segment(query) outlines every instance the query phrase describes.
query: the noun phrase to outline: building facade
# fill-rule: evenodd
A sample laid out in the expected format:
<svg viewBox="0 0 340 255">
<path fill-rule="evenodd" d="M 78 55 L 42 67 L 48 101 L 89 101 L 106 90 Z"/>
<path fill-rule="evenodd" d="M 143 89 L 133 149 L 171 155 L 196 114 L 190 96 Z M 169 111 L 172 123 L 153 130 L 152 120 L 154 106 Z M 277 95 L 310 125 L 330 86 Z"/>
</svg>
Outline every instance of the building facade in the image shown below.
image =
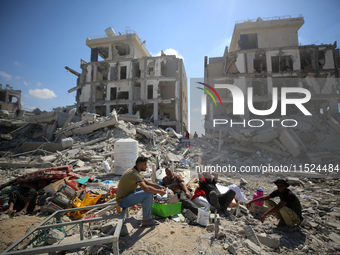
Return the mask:
<svg viewBox="0 0 340 255">
<path fill-rule="evenodd" d="M 275 111 L 265 117 L 276 117 L 281 116 L 281 89 L 285 87 L 295 87 L 307 89 L 311 94 L 311 99 L 304 105 L 312 114 L 323 114 L 327 113 L 333 115 L 339 113 L 339 50 L 336 43 L 327 45 L 299 45 L 298 36 L 298 31 L 304 23 L 303 17 L 292 18 L 288 16 L 264 19 L 250 20 L 236 22 L 229 50 L 227 46 L 222 57 L 211 58 L 205 57 L 205 66 L 204 82 L 213 86 L 217 84 L 232 84 L 241 89 L 247 102 L 248 87 L 252 88 L 252 104 L 255 109 L 262 110 L 272 109 L 273 101 L 273 88 L 277 88 L 278 103 Z M 225 119 L 232 118 L 233 108 L 233 96 L 228 89 L 216 89 L 221 98 L 222 104 L 215 106 L 212 101 L 208 101 L 205 119 L 205 127 L 206 133 L 214 133 L 213 119 Z M 245 106 L 245 113 L 238 118 L 246 120 L 259 117 Z M 287 111 L 287 116 L 300 112 L 297 107 L 289 107 Z"/>
<path fill-rule="evenodd" d="M 162 52 L 161 56 L 151 56 L 144 44 L 136 33 L 128 31 L 124 34 L 116 34 L 112 28 L 105 29 L 106 36 L 95 38 L 87 38 L 86 44 L 91 50 L 91 62 L 81 61 L 82 74 L 67 67 L 65 68 L 78 76 L 77 82 L 77 86 L 69 90 L 69 93 L 77 90 L 76 99 L 77 105 L 81 110 L 85 109 L 89 112 L 96 113 L 103 116 L 107 115 L 115 109 L 120 115 L 125 114 L 133 115 L 139 114 L 140 118 L 153 122 L 155 126 L 164 128 L 171 127 L 178 132 L 183 134 L 188 128 L 188 113 L 187 80 L 183 60 L 173 55 L 166 55 Z"/>
</svg>

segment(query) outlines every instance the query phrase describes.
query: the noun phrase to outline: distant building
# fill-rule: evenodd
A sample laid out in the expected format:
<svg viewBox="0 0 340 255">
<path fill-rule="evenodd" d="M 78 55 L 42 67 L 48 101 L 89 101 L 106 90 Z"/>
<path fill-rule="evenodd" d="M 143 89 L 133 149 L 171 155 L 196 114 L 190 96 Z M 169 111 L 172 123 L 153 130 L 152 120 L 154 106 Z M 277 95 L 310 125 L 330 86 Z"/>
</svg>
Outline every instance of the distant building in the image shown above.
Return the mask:
<svg viewBox="0 0 340 255">
<path fill-rule="evenodd" d="M 21 110 L 21 90 L 13 90 L 11 86 L 8 84 L 7 83 L 6 88 L 3 89 L 1 83 L 0 86 L 0 110 L 6 110 L 13 113 L 17 111 L 17 110 Z"/>
<path fill-rule="evenodd" d="M 126 34 L 116 34 L 111 27 L 105 30 L 107 36 L 92 38 L 87 38 L 86 44 L 91 50 L 91 62 L 86 62 L 81 59 L 81 74 L 67 67 L 65 68 L 78 76 L 77 86 L 69 90 L 69 92 L 77 91 L 76 98 L 77 106 L 90 112 L 96 113 L 104 116 L 109 114 L 114 109 L 120 114 L 128 114 L 135 115 L 138 111 L 142 119 L 152 121 L 156 126 L 165 128 L 170 127 L 183 134 L 188 128 L 188 109 L 187 86 L 187 79 L 183 61 L 175 56 L 166 55 L 162 52 L 161 56 L 154 57 L 150 55 L 144 44 L 135 32 L 126 32 Z"/>
<path fill-rule="evenodd" d="M 247 87 L 253 87 L 253 104 L 255 109 L 264 110 L 271 108 L 273 87 L 278 88 L 278 97 L 280 101 L 280 89 L 284 87 L 298 87 L 305 88 L 311 92 L 312 99 L 304 105 L 312 114 L 328 113 L 333 115 L 339 113 L 339 86 L 338 82 L 340 65 L 339 58 L 339 50 L 336 43 L 327 45 L 311 45 L 299 46 L 298 31 L 304 23 L 303 17 L 292 18 L 288 16 L 265 19 L 249 20 L 236 22 L 229 49 L 226 47 L 223 57 L 205 58 L 204 68 L 205 66 L 204 81 L 212 86 L 216 84 L 232 84 L 240 88 L 245 96 L 245 102 L 247 102 Z M 215 106 L 212 100 L 208 101 L 205 122 L 206 133 L 213 133 L 213 119 L 232 117 L 233 107 L 233 97 L 228 89 L 215 89 L 221 97 L 222 105 Z M 245 107 L 245 114 L 239 118 L 247 119 L 259 118 Z M 279 102 L 275 112 L 266 117 L 274 117 L 281 116 L 281 106 Z M 294 114 L 300 110 L 295 107 L 287 108 L 287 115 Z"/>
</svg>

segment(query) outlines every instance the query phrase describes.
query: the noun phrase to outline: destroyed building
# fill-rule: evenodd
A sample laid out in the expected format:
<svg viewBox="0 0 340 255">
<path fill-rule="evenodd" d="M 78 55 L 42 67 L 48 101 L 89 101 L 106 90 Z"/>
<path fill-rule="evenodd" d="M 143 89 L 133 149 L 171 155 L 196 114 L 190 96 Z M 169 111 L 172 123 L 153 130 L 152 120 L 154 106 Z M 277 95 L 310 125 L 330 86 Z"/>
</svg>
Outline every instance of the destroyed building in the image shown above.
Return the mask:
<svg viewBox="0 0 340 255">
<path fill-rule="evenodd" d="M 213 86 L 217 84 L 233 84 L 242 90 L 246 102 L 248 88 L 252 88 L 253 108 L 260 110 L 272 109 L 273 101 L 273 88 L 277 88 L 278 101 L 276 110 L 267 116 L 272 118 L 281 116 L 281 89 L 285 87 L 296 87 L 308 89 L 311 94 L 311 100 L 304 105 L 312 115 L 323 115 L 334 116 L 339 114 L 339 69 L 340 63 L 338 44 L 305 45 L 301 46 L 299 42 L 298 31 L 304 23 L 304 17 L 291 18 L 287 16 L 262 19 L 241 21 L 236 22 L 230 45 L 230 48 L 226 47 L 223 57 L 205 58 L 204 82 Z M 205 127 L 206 133 L 212 133 L 218 129 L 213 129 L 213 119 L 232 119 L 233 107 L 233 95 L 228 89 L 216 88 L 217 93 L 221 96 L 221 105 L 214 105 L 214 101 L 208 101 L 205 119 Z M 245 111 L 241 118 L 247 119 L 264 117 L 255 114 L 245 107 Z M 287 109 L 287 116 L 299 113 L 299 109 L 293 106 Z M 299 96 L 294 93 L 295 98 Z"/>
<path fill-rule="evenodd" d="M 21 110 L 21 90 L 13 90 L 11 86 L 8 84 L 7 84 L 5 89 L 2 88 L 2 84 L 0 84 L 0 110 L 8 111 L 9 112 L 13 113 L 17 111 L 17 110 Z"/>
<path fill-rule="evenodd" d="M 69 93 L 76 91 L 76 100 L 78 109 L 98 114 L 102 116 L 106 116 L 114 110 L 119 114 L 136 115 L 145 120 L 150 120 L 155 126 L 165 128 L 170 127 L 180 133 L 184 133 L 188 128 L 188 112 L 187 79 L 185 70 L 183 60 L 173 55 L 165 55 L 162 50 L 161 56 L 151 56 L 145 46 L 145 41 L 141 41 L 137 33 L 127 30 L 125 34 L 119 33 L 117 35 L 111 27 L 105 30 L 106 36 L 91 38 L 87 38 L 86 44 L 91 50 L 91 62 L 82 61 L 80 66 L 83 72 L 79 73 L 68 67 L 65 68 L 77 76 L 77 86 L 69 90 Z"/>
</svg>

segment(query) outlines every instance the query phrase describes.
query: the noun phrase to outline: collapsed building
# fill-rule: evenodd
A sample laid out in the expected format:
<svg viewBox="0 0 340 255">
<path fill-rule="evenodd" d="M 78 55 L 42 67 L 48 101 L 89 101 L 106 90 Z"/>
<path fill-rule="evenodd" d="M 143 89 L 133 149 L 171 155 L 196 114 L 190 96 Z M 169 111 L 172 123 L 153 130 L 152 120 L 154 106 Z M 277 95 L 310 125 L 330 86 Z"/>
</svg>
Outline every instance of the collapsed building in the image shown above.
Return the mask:
<svg viewBox="0 0 340 255">
<path fill-rule="evenodd" d="M 236 21 L 229 50 L 226 46 L 223 57 L 208 58 L 206 55 L 204 65 L 205 69 L 204 78 L 205 83 L 210 85 L 221 84 L 232 84 L 241 89 L 247 99 L 247 88 L 252 88 L 252 99 L 253 107 L 257 110 L 268 110 L 274 105 L 273 88 L 277 88 L 278 100 L 276 109 L 266 116 L 271 118 L 281 116 L 281 89 L 286 87 L 305 88 L 311 92 L 311 100 L 303 106 L 313 115 L 327 114 L 332 117 L 339 113 L 339 68 L 340 64 L 339 51 L 336 44 L 307 45 L 301 46 L 298 40 L 298 31 L 304 23 L 304 17 L 292 18 L 288 16 L 263 19 L 259 18 L 256 20 Z M 233 108 L 233 95 L 228 89 L 215 88 L 221 98 L 221 105 L 214 106 L 213 101 L 208 101 L 205 123 L 206 133 L 212 133 L 218 129 L 213 129 L 213 119 L 232 118 Z M 239 117 L 246 119 L 263 117 L 255 114 L 245 107 L 244 115 Z M 287 107 L 287 116 L 295 114 L 300 112 L 298 107 Z M 301 98 L 295 93 L 291 93 L 290 98 Z"/>
<path fill-rule="evenodd" d="M 13 90 L 11 86 L 8 84 L 7 84 L 5 89 L 2 88 L 2 84 L 0 84 L 0 110 L 9 112 L 13 113 L 17 111 L 17 110 L 21 110 L 21 90 Z"/>
<path fill-rule="evenodd" d="M 215 88 L 221 100 L 214 102 L 207 92 L 201 97 L 206 99 L 205 130 L 207 137 L 219 137 L 218 144 L 219 157 L 237 152 L 243 154 L 251 155 L 257 159 L 250 164 L 257 164 L 260 160 L 255 156 L 265 153 L 275 154 L 279 157 L 279 161 L 299 157 L 313 163 L 323 163 L 338 162 L 338 145 L 340 141 L 339 108 L 339 68 L 340 64 L 339 51 L 336 44 L 307 45 L 301 46 L 298 39 L 298 31 L 304 23 L 304 17 L 291 18 L 287 16 L 254 20 L 237 21 L 231 39 L 230 48 L 226 47 L 223 57 L 205 58 L 204 83 Z"/>
<path fill-rule="evenodd" d="M 91 50 L 91 62 L 81 61 L 82 74 L 68 67 L 64 67 L 77 76 L 77 86 L 69 90 L 69 93 L 76 91 L 76 97 L 77 107 L 81 112 L 85 110 L 102 116 L 106 116 L 114 110 L 119 114 L 135 115 L 145 120 L 149 120 L 153 122 L 155 126 L 165 128 L 170 127 L 180 133 L 184 133 L 188 128 L 188 114 L 187 79 L 185 70 L 183 60 L 173 55 L 167 55 L 162 51 L 160 56 L 151 56 L 145 46 L 145 41 L 141 41 L 137 33 L 128 31 L 124 34 L 120 33 L 117 35 L 111 27 L 105 30 L 106 36 L 94 38 L 87 38 L 86 44 Z"/>
</svg>

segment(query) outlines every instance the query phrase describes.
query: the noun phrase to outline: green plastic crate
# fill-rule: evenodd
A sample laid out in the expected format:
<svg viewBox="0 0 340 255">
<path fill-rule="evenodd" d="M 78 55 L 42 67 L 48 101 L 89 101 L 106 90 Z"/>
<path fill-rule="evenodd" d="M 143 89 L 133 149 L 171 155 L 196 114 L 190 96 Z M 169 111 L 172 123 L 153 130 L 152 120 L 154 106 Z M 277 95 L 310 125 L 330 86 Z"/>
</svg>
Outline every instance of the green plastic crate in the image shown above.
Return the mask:
<svg viewBox="0 0 340 255">
<path fill-rule="evenodd" d="M 169 204 L 161 204 L 153 203 L 152 205 L 152 209 L 151 213 L 154 215 L 160 216 L 162 217 L 166 217 L 179 214 L 181 213 L 181 202 L 177 202 L 179 203 Z"/>
</svg>

